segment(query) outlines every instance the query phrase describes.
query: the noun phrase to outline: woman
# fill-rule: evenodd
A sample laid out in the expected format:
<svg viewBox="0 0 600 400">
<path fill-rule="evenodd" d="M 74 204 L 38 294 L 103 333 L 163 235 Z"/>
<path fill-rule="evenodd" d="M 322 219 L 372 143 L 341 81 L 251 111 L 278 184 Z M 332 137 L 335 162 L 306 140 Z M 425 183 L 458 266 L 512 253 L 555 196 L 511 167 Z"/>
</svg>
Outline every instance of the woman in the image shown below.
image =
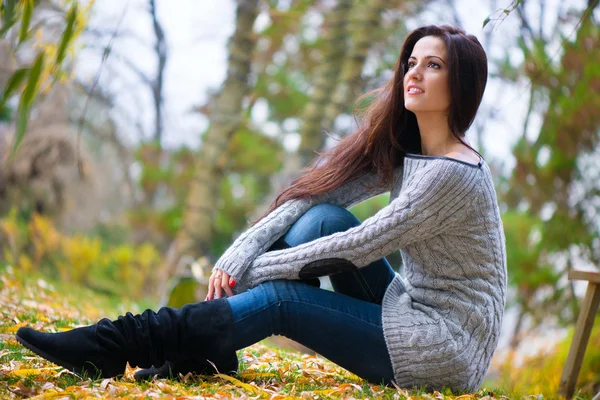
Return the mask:
<svg viewBox="0 0 600 400">
<path fill-rule="evenodd" d="M 395 381 L 399 386 L 474 391 L 481 384 L 498 341 L 505 302 L 506 274 L 505 239 L 490 171 L 483 158 L 466 143 L 465 134 L 476 114 L 488 79 L 486 54 L 476 38 L 450 26 L 425 26 L 410 33 L 403 45 L 392 80 L 378 92 L 359 129 L 341 142 L 279 196 L 266 215 L 234 242 L 218 261 L 211 276 L 208 301 L 187 305 L 180 309 L 162 308 L 157 313 L 147 310 L 141 315 L 128 314 L 115 321 L 103 319 L 98 324 L 58 334 L 42 333 L 25 327 L 18 330 L 17 339 L 36 353 L 75 372 L 112 377 L 123 373 L 127 361 L 133 366 L 163 366 L 139 371 L 137 378 L 176 372 L 236 371 L 236 351 L 275 333 L 298 341 L 367 380 L 378 383 Z M 384 191 L 391 191 L 390 204 L 362 223 L 345 209 Z M 406 276 L 394 273 L 384 256 L 400 248 Z M 316 277 L 330 274 L 334 292 L 315 287 Z"/>
</svg>

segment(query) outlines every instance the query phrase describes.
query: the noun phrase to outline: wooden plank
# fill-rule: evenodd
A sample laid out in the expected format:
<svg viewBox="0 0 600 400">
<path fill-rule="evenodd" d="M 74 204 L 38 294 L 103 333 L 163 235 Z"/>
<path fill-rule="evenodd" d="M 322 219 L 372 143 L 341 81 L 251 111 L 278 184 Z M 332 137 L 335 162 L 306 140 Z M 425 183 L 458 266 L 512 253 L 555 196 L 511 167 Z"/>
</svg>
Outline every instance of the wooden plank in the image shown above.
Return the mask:
<svg viewBox="0 0 600 400">
<path fill-rule="evenodd" d="M 586 348 L 594 321 L 596 313 L 600 304 L 600 284 L 589 282 L 586 294 L 577 322 L 574 335 L 560 383 L 559 393 L 568 399 L 571 399 L 574 393 L 576 383 L 580 370 Z"/>
<path fill-rule="evenodd" d="M 574 280 L 586 280 L 593 283 L 600 284 L 600 272 L 587 271 L 575 270 L 569 270 L 568 277 L 569 279 Z"/>
</svg>

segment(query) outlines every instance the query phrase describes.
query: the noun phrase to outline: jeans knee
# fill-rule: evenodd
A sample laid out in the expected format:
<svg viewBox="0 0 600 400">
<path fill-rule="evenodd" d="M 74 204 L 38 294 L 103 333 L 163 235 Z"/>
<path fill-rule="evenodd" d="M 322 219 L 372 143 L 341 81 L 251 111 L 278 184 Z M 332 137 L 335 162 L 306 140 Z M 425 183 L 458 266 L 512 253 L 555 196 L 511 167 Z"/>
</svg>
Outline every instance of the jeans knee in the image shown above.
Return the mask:
<svg viewBox="0 0 600 400">
<path fill-rule="evenodd" d="M 254 288 L 254 290 L 260 290 L 262 297 L 262 301 L 267 307 L 278 303 L 282 301 L 283 294 L 288 290 L 286 280 L 270 280 L 263 282 Z"/>
<path fill-rule="evenodd" d="M 344 231 L 353 227 L 360 225 L 360 220 L 345 208 L 334 204 L 324 203 L 326 204 L 320 204 L 313 207 L 305 213 L 305 216 L 310 219 L 310 223 L 319 228 L 322 237 L 333 233 Z"/>
<path fill-rule="evenodd" d="M 360 221 L 351 213 L 345 208 L 332 204 L 325 203 L 314 206 L 303 214 L 293 225 L 287 233 L 284 238 L 287 245 L 292 247 L 315 240 L 321 237 L 347 230 L 355 226 L 360 225 Z"/>
</svg>

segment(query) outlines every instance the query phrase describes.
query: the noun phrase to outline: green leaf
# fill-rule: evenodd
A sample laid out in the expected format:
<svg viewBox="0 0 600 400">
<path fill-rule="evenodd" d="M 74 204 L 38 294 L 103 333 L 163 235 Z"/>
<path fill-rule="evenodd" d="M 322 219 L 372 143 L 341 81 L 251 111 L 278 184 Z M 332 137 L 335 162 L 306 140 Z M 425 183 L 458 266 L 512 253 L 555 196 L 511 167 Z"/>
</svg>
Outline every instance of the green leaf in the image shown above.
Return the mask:
<svg viewBox="0 0 600 400">
<path fill-rule="evenodd" d="M 0 108 L 0 122 L 8 123 L 12 122 L 12 110 L 10 107 L 6 106 Z"/>
<path fill-rule="evenodd" d="M 44 63 L 45 55 L 45 51 L 40 51 L 30 71 L 28 80 L 27 85 L 22 96 L 22 99 L 27 107 L 28 109 L 33 102 L 36 96 L 39 89 L 39 80 Z"/>
<path fill-rule="evenodd" d="M 41 51 L 36 58 L 29 72 L 29 78 L 25 89 L 21 96 L 19 103 L 18 113 L 17 128 L 11 154 L 12 159 L 15 155 L 18 147 L 24 137 L 30 112 L 31 106 L 39 90 L 39 80 L 44 63 L 45 55 L 44 51 Z"/>
<path fill-rule="evenodd" d="M 18 147 L 23 139 L 26 129 L 29 117 L 30 111 L 30 106 L 26 104 L 24 100 L 24 96 L 23 95 L 19 103 L 18 116 L 17 126 L 14 143 L 13 143 L 11 155 L 12 160 L 16 154 Z"/>
<path fill-rule="evenodd" d="M 73 37 L 74 32 L 75 28 L 75 24 L 78 12 L 77 9 L 77 2 L 74 2 L 69 10 L 67 14 L 67 23 L 59 44 L 56 57 L 56 65 L 59 66 L 64 59 L 66 54 L 66 50 L 70 41 Z"/>
<path fill-rule="evenodd" d="M 16 23 L 16 5 L 18 0 L 7 0 L 2 2 L 2 16 L 3 26 L 0 32 L 0 36 L 4 36 L 9 29 Z"/>
<path fill-rule="evenodd" d="M 489 16 L 484 20 L 483 24 L 482 29 L 485 28 L 486 25 L 490 22 L 491 18 Z"/>
<path fill-rule="evenodd" d="M 25 0 L 24 2 L 22 18 L 21 19 L 21 23 L 19 39 L 19 44 L 23 43 L 26 40 L 29 30 L 30 23 L 33 12 L 34 5 L 32 0 Z"/>
<path fill-rule="evenodd" d="M 5 105 L 8 100 L 19 86 L 21 85 L 26 75 L 30 68 L 22 68 L 15 71 L 10 77 L 7 83 L 2 97 L 0 101 L 0 109 L 2 109 Z"/>
</svg>

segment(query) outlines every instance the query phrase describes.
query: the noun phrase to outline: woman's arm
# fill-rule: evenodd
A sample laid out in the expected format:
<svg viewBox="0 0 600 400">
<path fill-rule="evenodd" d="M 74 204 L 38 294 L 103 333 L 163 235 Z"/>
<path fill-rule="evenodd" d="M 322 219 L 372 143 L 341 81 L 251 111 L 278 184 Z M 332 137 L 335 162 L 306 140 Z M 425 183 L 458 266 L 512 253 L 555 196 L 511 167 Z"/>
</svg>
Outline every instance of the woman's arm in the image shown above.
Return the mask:
<svg viewBox="0 0 600 400">
<path fill-rule="evenodd" d="M 252 287 L 266 280 L 281 279 L 299 279 L 303 271 L 316 265 L 327 266 L 327 260 L 348 267 L 362 267 L 398 249 L 442 233 L 457 226 L 469 213 L 471 202 L 476 196 L 480 173 L 478 169 L 451 162 L 441 160 L 431 162 L 409 179 L 399 196 L 388 205 L 356 227 L 311 241 L 288 249 L 265 253 L 256 258 L 244 279 L 243 286 Z"/>
<path fill-rule="evenodd" d="M 277 240 L 307 211 L 315 205 L 323 203 L 330 203 L 345 207 L 350 207 L 374 196 L 390 190 L 391 186 L 376 188 L 368 188 L 378 183 L 378 176 L 374 173 L 368 173 L 339 187 L 330 193 L 315 198 L 291 200 L 284 203 L 238 237 L 234 242 L 223 254 L 213 268 L 222 270 L 237 280 L 243 275 L 246 270 L 258 256 L 262 254 Z"/>
</svg>

